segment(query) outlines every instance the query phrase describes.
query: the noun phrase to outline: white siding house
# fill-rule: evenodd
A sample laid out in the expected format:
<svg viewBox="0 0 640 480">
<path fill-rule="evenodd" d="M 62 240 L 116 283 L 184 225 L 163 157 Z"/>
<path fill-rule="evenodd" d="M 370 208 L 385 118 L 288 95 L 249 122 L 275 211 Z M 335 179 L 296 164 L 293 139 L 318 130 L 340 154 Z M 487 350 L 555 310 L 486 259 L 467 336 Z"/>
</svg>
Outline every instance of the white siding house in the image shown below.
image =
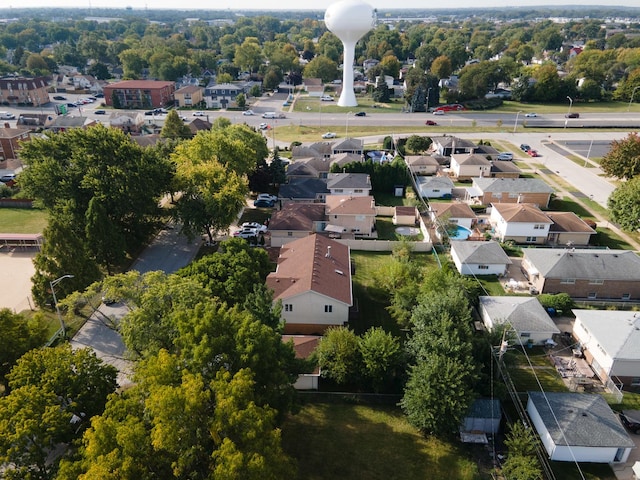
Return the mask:
<svg viewBox="0 0 640 480">
<path fill-rule="evenodd" d="M 450 252 L 452 259 L 459 273 L 463 275 L 496 275 L 501 276 L 505 275 L 508 267 L 512 262 L 502 248 L 499 243 L 492 241 L 486 242 L 464 241 L 450 241 Z"/>
</svg>

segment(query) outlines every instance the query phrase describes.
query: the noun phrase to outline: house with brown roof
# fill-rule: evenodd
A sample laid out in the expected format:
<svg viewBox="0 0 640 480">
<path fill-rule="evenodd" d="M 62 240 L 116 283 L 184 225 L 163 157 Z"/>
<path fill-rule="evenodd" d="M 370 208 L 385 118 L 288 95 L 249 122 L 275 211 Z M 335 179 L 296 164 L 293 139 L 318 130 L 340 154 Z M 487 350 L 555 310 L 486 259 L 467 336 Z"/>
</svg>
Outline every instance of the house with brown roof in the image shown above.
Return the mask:
<svg viewBox="0 0 640 480">
<path fill-rule="evenodd" d="M 477 221 L 477 216 L 468 204 L 460 202 L 444 203 L 437 203 L 433 202 L 429 204 L 429 216 L 432 222 L 443 222 L 454 223 L 462 226 L 470 230 Z"/>
<path fill-rule="evenodd" d="M 432 144 L 429 150 L 439 155 L 448 157 L 454 154 L 470 154 L 475 152 L 478 146 L 472 141 L 451 136 L 445 136 L 439 137 L 432 137 Z"/>
<path fill-rule="evenodd" d="M 413 174 L 420 175 L 435 175 L 440 168 L 440 164 L 438 160 L 432 156 L 428 155 L 405 155 L 405 161 Z"/>
<path fill-rule="evenodd" d="M 274 212 L 269 223 L 269 230 L 271 234 L 271 246 L 275 247 L 279 247 L 297 239 L 306 237 L 314 233 L 323 231 L 326 222 L 325 205 L 320 203 L 285 203 L 281 210 Z"/>
<path fill-rule="evenodd" d="M 181 107 L 194 107 L 198 105 L 203 101 L 204 97 L 204 88 L 196 85 L 187 85 L 175 91 L 174 94 L 176 106 Z"/>
<path fill-rule="evenodd" d="M 305 360 L 311 356 L 317 347 L 322 337 L 314 335 L 282 335 L 282 343 L 292 343 L 295 354 L 295 358 Z M 316 365 L 313 371 L 305 373 L 299 373 L 295 383 L 293 385 L 296 390 L 318 390 L 318 384 L 320 376 L 320 368 Z"/>
<path fill-rule="evenodd" d="M 550 226 L 553 224 L 553 221 L 535 205 L 525 204 L 501 203 L 492 203 L 491 212 L 489 221 L 494 228 L 495 236 L 500 242 L 513 241 L 517 243 L 540 244 L 546 244 Z"/>
<path fill-rule="evenodd" d="M 591 236 L 597 233 L 595 229 L 590 226 L 573 212 L 545 212 L 547 216 L 551 219 L 553 223 L 550 227 L 548 237 L 548 243 L 556 245 L 567 245 L 572 246 L 589 245 Z"/>
<path fill-rule="evenodd" d="M 44 77 L 23 77 L 7 76 L 0 79 L 0 104 L 12 106 L 19 106 L 21 105 L 38 107 L 50 103 L 48 91 L 48 80 Z"/>
<path fill-rule="evenodd" d="M 302 87 L 306 90 L 310 97 L 321 97 L 324 91 L 324 85 L 321 78 L 304 78 Z"/>
<path fill-rule="evenodd" d="M 296 161 L 297 159 L 302 158 L 314 157 L 323 158 L 329 159 L 332 155 L 332 144 L 328 142 L 317 142 L 307 145 L 300 145 L 292 147 L 292 160 Z"/>
<path fill-rule="evenodd" d="M 478 177 L 490 176 L 491 167 L 491 163 L 485 156 L 477 154 L 468 154 L 455 154 L 451 155 L 451 160 L 450 167 L 452 175 L 460 180 L 463 180 Z"/>
<path fill-rule="evenodd" d="M 143 80 L 128 80 L 110 84 L 104 87 L 104 100 L 106 105 L 114 108 L 127 109 L 142 109 L 157 108 L 174 105 L 175 82 L 165 81 Z"/>
<path fill-rule="evenodd" d="M 16 159 L 18 158 L 18 153 L 20 149 L 21 143 L 30 140 L 30 130 L 26 128 L 8 128 L 0 128 L 0 162 Z"/>
<path fill-rule="evenodd" d="M 562 249 L 558 248 L 528 248 L 523 250 L 522 271 L 539 293 L 566 293 L 574 298 L 636 301 L 640 301 L 640 258 L 635 252 L 627 250 L 578 249 L 572 248 Z"/>
<path fill-rule="evenodd" d="M 484 205 L 488 205 L 492 203 L 528 203 L 537 205 L 544 208 L 548 207 L 550 200 L 554 190 L 542 180 L 535 178 L 491 178 L 484 177 L 472 179 L 472 186 L 466 189 L 464 200 Z"/>
<path fill-rule="evenodd" d="M 375 202 L 374 198 L 370 196 L 332 195 L 326 196 L 326 210 L 325 210 L 329 231 L 339 231 L 334 229 L 330 229 L 329 225 L 343 228 L 342 232 L 349 233 L 356 236 L 369 237 L 377 236 L 375 229 L 375 219 L 376 215 Z"/>
<path fill-rule="evenodd" d="M 276 270 L 267 276 L 266 286 L 274 292 L 274 301 L 282 301 L 282 317 L 285 322 L 284 334 L 306 334 L 321 335 L 328 327 L 348 325 L 349 310 L 353 303 L 350 256 L 349 247 L 321 235 L 315 234 L 294 241 L 285 245 L 281 249 Z"/>
<path fill-rule="evenodd" d="M 204 120 L 200 118 L 196 118 L 189 123 L 188 126 L 193 136 L 195 136 L 200 130 L 208 131 L 212 129 L 212 123 L 207 120 Z"/>
<path fill-rule="evenodd" d="M 43 129 L 47 127 L 49 122 L 53 121 L 53 116 L 48 114 L 44 114 L 34 113 L 28 112 L 30 113 L 21 113 L 18 118 L 16 124 L 17 128 L 25 128 L 31 130 L 36 130 Z"/>
<path fill-rule="evenodd" d="M 394 214 L 392 218 L 392 224 L 397 225 L 416 226 L 419 221 L 419 214 L 418 209 L 414 206 L 394 206 Z"/>
<path fill-rule="evenodd" d="M 331 164 L 328 157 L 312 156 L 313 157 L 298 158 L 287 167 L 286 174 L 287 178 L 326 178 L 329 173 Z"/>
</svg>

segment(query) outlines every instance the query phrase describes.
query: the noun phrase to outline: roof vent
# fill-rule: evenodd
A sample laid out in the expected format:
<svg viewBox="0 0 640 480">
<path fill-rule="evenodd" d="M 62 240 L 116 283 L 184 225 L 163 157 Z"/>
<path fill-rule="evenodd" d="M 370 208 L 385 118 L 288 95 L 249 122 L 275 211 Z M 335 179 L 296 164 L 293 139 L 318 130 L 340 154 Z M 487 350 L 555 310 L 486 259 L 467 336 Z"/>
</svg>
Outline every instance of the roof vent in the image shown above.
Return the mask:
<svg viewBox="0 0 640 480">
<path fill-rule="evenodd" d="M 325 255 L 326 258 L 331 258 L 331 247 L 329 244 L 327 247 L 327 253 Z"/>
<path fill-rule="evenodd" d="M 336 273 L 340 275 L 344 275 L 344 272 L 340 270 L 336 269 L 334 270 L 335 272 Z"/>
</svg>

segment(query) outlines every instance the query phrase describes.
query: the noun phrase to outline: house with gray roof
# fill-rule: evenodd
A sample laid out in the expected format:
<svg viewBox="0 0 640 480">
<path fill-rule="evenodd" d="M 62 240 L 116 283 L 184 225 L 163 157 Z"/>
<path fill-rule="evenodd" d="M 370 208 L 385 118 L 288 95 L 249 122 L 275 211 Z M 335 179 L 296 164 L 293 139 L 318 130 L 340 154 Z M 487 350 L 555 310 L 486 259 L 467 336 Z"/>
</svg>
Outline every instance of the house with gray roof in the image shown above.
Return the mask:
<svg viewBox="0 0 640 480">
<path fill-rule="evenodd" d="M 486 205 L 493 203 L 529 203 L 546 208 L 550 202 L 551 196 L 554 191 L 551 187 L 541 180 L 534 178 L 491 178 L 484 177 L 473 179 L 472 186 L 466 189 L 465 200 L 471 202 Z"/>
<path fill-rule="evenodd" d="M 432 137 L 432 144 L 430 148 L 430 151 L 440 155 L 448 157 L 454 154 L 467 154 L 474 153 L 477 147 L 475 143 L 469 140 L 463 139 L 457 137 L 445 135 L 441 137 Z"/>
<path fill-rule="evenodd" d="M 307 145 L 297 145 L 292 148 L 292 160 L 296 161 L 297 159 L 301 158 L 316 157 L 323 158 L 327 158 L 331 157 L 332 153 L 332 144 L 329 142 L 317 142 Z"/>
<path fill-rule="evenodd" d="M 355 154 L 359 155 L 363 155 L 364 151 L 364 142 L 362 139 L 354 138 L 345 138 L 345 139 L 337 141 L 332 145 L 332 154 L 347 153 Z"/>
<path fill-rule="evenodd" d="M 582 347 L 584 357 L 599 378 L 604 382 L 610 379 L 616 384 L 627 390 L 637 390 L 640 386 L 640 312 L 613 310 L 593 310 L 573 309 L 575 320 L 573 331 L 573 335 Z"/>
<path fill-rule="evenodd" d="M 436 174 L 440 167 L 440 162 L 432 156 L 428 155 L 405 155 L 405 161 L 413 174 L 420 175 L 432 175 Z"/>
<path fill-rule="evenodd" d="M 460 180 L 465 180 L 476 177 L 490 176 L 491 167 L 491 163 L 485 156 L 471 153 L 466 153 L 464 154 L 455 154 L 451 155 L 450 167 L 452 174 Z"/>
<path fill-rule="evenodd" d="M 370 177 L 367 173 L 329 173 L 327 176 L 327 187 L 332 195 L 370 196 L 372 188 Z"/>
<path fill-rule="evenodd" d="M 454 185 L 453 181 L 449 177 L 443 176 L 418 176 L 416 180 L 420 196 L 424 198 L 451 198 Z"/>
<path fill-rule="evenodd" d="M 544 249 L 527 248 L 523 250 L 522 268 L 524 273 L 535 288 L 541 293 L 566 293 L 573 298 L 636 301 L 640 300 L 640 258 L 634 251 L 622 250 L 560 248 Z"/>
<path fill-rule="evenodd" d="M 340 153 L 331 156 L 330 161 L 330 166 L 332 167 L 335 165 L 339 167 L 342 167 L 350 163 L 363 162 L 364 160 L 363 156 L 358 154 L 348 153 Z"/>
<path fill-rule="evenodd" d="M 327 187 L 327 179 L 313 178 L 291 178 L 288 183 L 280 186 L 279 193 L 279 198 L 282 203 L 297 202 L 324 202 L 326 195 L 330 193 Z"/>
<path fill-rule="evenodd" d="M 635 444 L 602 395 L 593 394 L 546 392 L 528 392 L 527 412 L 549 456 L 552 461 L 603 463 L 617 463 L 626 462 Z"/>
<path fill-rule="evenodd" d="M 512 161 L 496 160 L 495 159 L 491 161 L 491 166 L 490 171 L 488 176 L 492 178 L 519 178 L 522 172 Z"/>
<path fill-rule="evenodd" d="M 306 160 L 310 160 L 314 157 L 308 157 L 310 158 L 297 159 L 296 161 L 289 164 L 286 171 L 286 176 L 288 179 L 295 178 L 322 178 L 320 172 L 315 168 L 313 166 L 311 162 L 307 162 Z M 325 177 L 328 172 L 328 169 L 325 173 Z M 325 160 L 328 166 L 329 162 Z"/>
<path fill-rule="evenodd" d="M 511 261 L 498 242 L 492 241 L 485 242 L 467 241 L 454 241 L 450 241 L 450 254 L 455 265 L 460 274 L 465 275 L 495 275 L 502 276 L 506 274 Z"/>
<path fill-rule="evenodd" d="M 484 324 L 489 331 L 493 330 L 497 325 L 504 325 L 508 328 L 514 330 L 518 338 L 517 344 L 543 344 L 554 335 L 561 333 L 536 297 L 504 296 L 479 296 L 479 311 Z"/>
</svg>

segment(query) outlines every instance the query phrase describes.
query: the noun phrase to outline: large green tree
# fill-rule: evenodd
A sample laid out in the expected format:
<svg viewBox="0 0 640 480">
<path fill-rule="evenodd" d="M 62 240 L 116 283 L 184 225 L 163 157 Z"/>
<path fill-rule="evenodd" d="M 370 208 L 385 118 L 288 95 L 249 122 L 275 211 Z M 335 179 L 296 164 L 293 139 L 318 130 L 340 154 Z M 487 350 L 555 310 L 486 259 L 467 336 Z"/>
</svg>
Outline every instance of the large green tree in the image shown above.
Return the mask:
<svg viewBox="0 0 640 480">
<path fill-rule="evenodd" d="M 192 134 L 189 128 L 180 117 L 175 109 L 171 109 L 167 115 L 162 129 L 160 133 L 161 137 L 175 139 L 182 139 L 191 138 Z"/>
<path fill-rule="evenodd" d="M 335 327 L 327 330 L 321 341 L 315 351 L 321 371 L 322 376 L 329 378 L 339 384 L 353 384 L 358 382 L 361 369 L 361 355 L 358 343 L 358 338 L 354 332 L 348 328 L 344 327 Z"/>
<path fill-rule="evenodd" d="M 318 55 L 306 65 L 303 72 L 303 76 L 306 78 L 320 78 L 325 83 L 330 82 L 338 77 L 338 67 L 335 61 L 323 55 Z"/>
<path fill-rule="evenodd" d="M 612 141 L 610 150 L 605 154 L 600 163 L 601 168 L 607 175 L 622 179 L 630 180 L 640 174 L 640 137 L 637 132 L 631 132 L 625 139 Z"/>
<path fill-rule="evenodd" d="M 640 227 L 640 177 L 636 177 L 624 183 L 623 183 L 614 190 L 608 200 L 608 206 L 611 216 L 612 221 L 617 223 L 625 230 L 630 231 L 637 231 Z"/>
</svg>

